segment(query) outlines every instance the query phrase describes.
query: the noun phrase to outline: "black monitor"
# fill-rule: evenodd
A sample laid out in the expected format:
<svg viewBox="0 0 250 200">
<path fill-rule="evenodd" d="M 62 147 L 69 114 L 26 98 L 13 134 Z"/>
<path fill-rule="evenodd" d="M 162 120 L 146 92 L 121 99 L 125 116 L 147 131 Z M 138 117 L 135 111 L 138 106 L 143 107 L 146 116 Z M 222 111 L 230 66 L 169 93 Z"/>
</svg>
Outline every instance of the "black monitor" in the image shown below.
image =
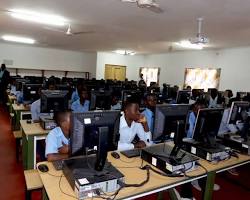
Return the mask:
<svg viewBox="0 0 250 200">
<path fill-rule="evenodd" d="M 181 132 L 179 134 L 183 134 L 183 138 L 184 137 L 185 129 L 183 130 L 178 131 L 180 127 L 177 126 L 182 123 L 186 124 L 186 120 L 190 107 L 190 105 L 184 104 L 167 104 L 165 105 L 156 105 L 155 114 L 154 131 L 153 136 L 153 140 L 165 140 L 165 138 L 170 138 L 172 132 L 173 133 L 178 134 L 177 132 Z"/>
<path fill-rule="evenodd" d="M 23 87 L 23 101 L 26 103 L 32 103 L 40 98 L 39 89 L 42 88 L 42 84 L 24 84 Z"/>
<path fill-rule="evenodd" d="M 53 112 L 63 111 L 68 109 L 68 106 L 67 91 L 53 90 L 42 90 L 41 95 L 41 113 L 55 113 Z"/>
<path fill-rule="evenodd" d="M 91 110 L 110 110 L 111 108 L 111 91 L 96 91 L 92 90 L 91 92 L 90 109 Z"/>
<path fill-rule="evenodd" d="M 189 102 L 191 95 L 191 91 L 187 90 L 179 90 L 177 94 L 176 103 L 179 104 L 189 104 Z"/>
<path fill-rule="evenodd" d="M 124 102 L 129 101 L 132 99 L 137 101 L 140 106 L 142 104 L 143 96 L 143 92 L 142 94 L 140 90 L 123 90 L 122 93 L 122 102 L 124 105 Z"/>
<path fill-rule="evenodd" d="M 93 112 L 79 113 L 72 113 L 71 120 L 70 148 L 70 155 L 72 156 L 87 155 L 91 149 L 94 154 L 96 150 L 97 155 L 97 159 L 96 161 L 95 168 L 98 172 L 103 168 L 105 163 L 108 151 L 112 151 L 117 149 L 119 137 L 120 112 L 121 111 L 91 111 Z"/>
<path fill-rule="evenodd" d="M 204 108 L 206 109 L 200 109 L 198 112 L 196 119 L 195 126 L 193 132 L 193 136 L 192 138 L 196 141 L 200 143 L 204 146 L 213 147 L 215 144 L 215 139 L 218 133 L 222 118 L 224 111 L 225 110 L 221 108 L 215 109 Z"/>
</svg>

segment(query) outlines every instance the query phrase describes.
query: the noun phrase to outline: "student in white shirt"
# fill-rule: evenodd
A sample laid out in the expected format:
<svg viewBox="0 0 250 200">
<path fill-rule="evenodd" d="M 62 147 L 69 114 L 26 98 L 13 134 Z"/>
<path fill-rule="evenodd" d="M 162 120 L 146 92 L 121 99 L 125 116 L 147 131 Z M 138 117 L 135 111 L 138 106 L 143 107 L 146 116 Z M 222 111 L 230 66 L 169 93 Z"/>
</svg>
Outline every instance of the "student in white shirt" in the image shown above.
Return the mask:
<svg viewBox="0 0 250 200">
<path fill-rule="evenodd" d="M 126 102 L 124 108 L 124 114 L 121 116 L 120 121 L 120 128 L 119 132 L 120 134 L 120 138 L 118 144 L 118 150 L 120 151 L 132 149 L 137 148 L 143 148 L 151 144 L 151 133 L 148 126 L 147 121 L 144 115 L 140 114 L 139 109 L 139 104 L 135 102 L 131 101 L 130 102 Z M 137 135 L 139 139 L 140 140 L 134 143 L 133 142 L 136 136 Z"/>
<path fill-rule="evenodd" d="M 68 111 L 64 111 L 66 112 L 59 112 L 55 114 L 55 119 L 58 126 L 49 132 L 48 136 L 46 138 L 46 144 L 45 157 L 46 155 L 48 161 L 52 161 L 64 159 L 68 158 L 69 149 L 70 125 L 70 114 L 72 114 Z"/>
</svg>

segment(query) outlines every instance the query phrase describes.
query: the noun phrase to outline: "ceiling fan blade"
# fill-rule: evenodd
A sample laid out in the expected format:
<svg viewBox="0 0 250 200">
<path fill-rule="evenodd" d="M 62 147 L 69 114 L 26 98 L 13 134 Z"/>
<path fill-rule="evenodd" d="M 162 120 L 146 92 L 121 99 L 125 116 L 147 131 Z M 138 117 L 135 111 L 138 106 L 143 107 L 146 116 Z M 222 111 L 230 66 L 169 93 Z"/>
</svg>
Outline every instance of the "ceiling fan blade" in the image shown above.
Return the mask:
<svg viewBox="0 0 250 200">
<path fill-rule="evenodd" d="M 147 9 L 155 13 L 158 13 L 159 14 L 164 12 L 164 10 L 160 8 L 161 7 L 157 4 L 153 4 L 153 5 L 149 7 L 144 7 Z"/>
<path fill-rule="evenodd" d="M 121 2 L 132 3 L 136 3 L 138 1 L 136 0 L 121 0 Z"/>
<path fill-rule="evenodd" d="M 74 35 L 87 34 L 91 34 L 96 32 L 93 31 L 80 31 L 82 32 L 77 32 L 71 33 Z"/>
<path fill-rule="evenodd" d="M 58 29 L 50 27 L 43 27 L 44 29 L 56 32 L 65 33 L 65 30 Z"/>
</svg>

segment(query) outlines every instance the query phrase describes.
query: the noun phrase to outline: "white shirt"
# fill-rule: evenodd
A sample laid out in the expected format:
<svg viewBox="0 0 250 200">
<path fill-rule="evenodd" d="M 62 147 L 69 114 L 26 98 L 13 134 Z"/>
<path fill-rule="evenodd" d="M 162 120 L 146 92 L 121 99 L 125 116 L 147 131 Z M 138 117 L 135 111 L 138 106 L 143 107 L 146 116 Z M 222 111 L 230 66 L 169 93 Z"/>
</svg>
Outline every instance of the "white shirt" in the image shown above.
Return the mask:
<svg viewBox="0 0 250 200">
<path fill-rule="evenodd" d="M 212 97 L 210 97 L 209 102 L 209 106 L 207 107 L 212 108 L 216 108 L 217 107 L 217 103 L 218 97 L 217 95 L 214 100 Z"/>
<path fill-rule="evenodd" d="M 134 149 L 134 145 L 132 143 L 136 135 L 140 138 L 140 140 L 144 141 L 148 147 L 152 142 L 151 139 L 152 138 L 150 130 L 149 132 L 145 132 L 143 127 L 141 123 L 138 123 L 133 121 L 130 127 L 128 125 L 125 119 L 125 117 L 123 114 L 120 118 L 120 130 L 119 128 L 120 138 L 118 144 L 118 150 L 121 151 L 127 150 Z"/>
</svg>

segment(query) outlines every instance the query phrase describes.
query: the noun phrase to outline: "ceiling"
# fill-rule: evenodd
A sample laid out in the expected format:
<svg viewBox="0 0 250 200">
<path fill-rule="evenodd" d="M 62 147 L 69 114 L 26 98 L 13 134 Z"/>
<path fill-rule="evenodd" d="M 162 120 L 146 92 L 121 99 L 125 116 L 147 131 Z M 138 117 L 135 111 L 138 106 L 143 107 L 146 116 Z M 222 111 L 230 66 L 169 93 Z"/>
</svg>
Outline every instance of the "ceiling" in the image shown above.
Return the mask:
<svg viewBox="0 0 250 200">
<path fill-rule="evenodd" d="M 45 29 L 46 25 L 37 24 L 14 19 L 4 12 L 0 12 L 0 36 L 4 34 L 12 34 L 31 37 L 37 40 L 37 46 L 47 47 L 71 50 L 96 52 L 94 51 L 113 51 L 117 49 L 127 49 L 135 51 L 139 53 L 158 53 L 167 52 L 171 50 L 178 50 L 172 43 L 195 36 L 197 27 L 196 20 L 197 17 L 204 17 L 204 27 L 203 31 L 210 41 L 208 49 L 214 49 L 227 48 L 250 45 L 250 1 L 242 0 L 175 0 L 156 0 L 166 12 L 157 14 L 145 9 L 138 8 L 135 4 L 127 3 L 123 3 L 118 0 L 14 0 L 0 0 L 0 10 L 15 8 L 28 9 L 45 13 L 60 15 L 68 19 L 72 25 L 73 31 L 94 31 L 94 33 L 81 35 L 67 36 L 62 33 Z M 67 26 L 62 28 L 66 30 Z"/>
</svg>

